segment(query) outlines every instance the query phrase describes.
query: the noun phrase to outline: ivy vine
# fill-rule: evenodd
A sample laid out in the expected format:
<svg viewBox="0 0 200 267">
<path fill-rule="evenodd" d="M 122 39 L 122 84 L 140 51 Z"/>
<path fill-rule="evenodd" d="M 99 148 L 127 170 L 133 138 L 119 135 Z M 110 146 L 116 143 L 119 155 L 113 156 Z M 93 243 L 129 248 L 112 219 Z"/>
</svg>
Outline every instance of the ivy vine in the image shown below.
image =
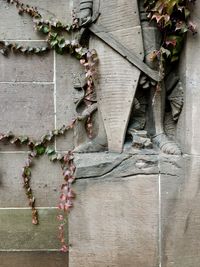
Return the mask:
<svg viewBox="0 0 200 267">
<path fill-rule="evenodd" d="M 148 15 L 149 21 L 155 21 L 158 28 L 161 33 L 161 45 L 159 51 L 152 51 L 152 55 L 151 60 L 159 60 L 159 69 L 162 78 L 165 76 L 165 71 L 167 66 L 179 60 L 180 56 L 184 43 L 185 38 L 188 31 L 192 32 L 193 35 L 197 33 L 196 25 L 192 22 L 190 17 L 192 4 L 193 6 L 196 0 L 145 0 L 144 6 Z"/>
<path fill-rule="evenodd" d="M 98 61 L 97 53 L 94 49 L 90 50 L 86 47 L 82 47 L 78 40 L 70 40 L 65 38 L 64 34 L 78 31 L 79 25 L 78 20 L 74 12 L 72 14 L 72 24 L 64 24 L 56 19 L 44 20 L 37 8 L 26 5 L 17 0 L 5 0 L 7 3 L 15 5 L 18 11 L 19 15 L 28 14 L 32 19 L 34 24 L 34 28 L 47 36 L 46 40 L 47 44 L 46 46 L 38 47 L 22 46 L 21 44 L 13 43 L 6 41 L 0 41 L 0 52 L 6 57 L 10 52 L 14 53 L 31 54 L 41 54 L 50 51 L 52 48 L 57 53 L 62 55 L 68 53 L 74 56 L 84 68 L 87 83 L 85 89 L 85 95 L 84 102 L 87 108 L 93 104 L 94 94 L 94 79 L 96 72 L 95 68 Z M 61 165 L 64 181 L 61 187 L 60 203 L 59 203 L 58 208 L 67 214 L 73 206 L 73 201 L 75 194 L 72 188 L 72 184 L 75 179 L 75 175 L 76 167 L 74 163 L 74 156 L 73 151 L 69 151 L 65 154 L 57 153 L 50 145 L 53 140 L 65 134 L 68 130 L 72 129 L 79 118 L 72 120 L 71 124 L 67 126 L 63 125 L 61 128 L 50 131 L 38 140 L 34 140 L 26 136 L 16 136 L 10 132 L 6 134 L 0 134 L 0 142 L 9 143 L 13 145 L 26 145 L 30 151 L 27 159 L 22 169 L 22 178 L 24 183 L 24 187 L 32 212 L 32 223 L 36 225 L 39 223 L 38 213 L 35 205 L 36 201 L 30 184 L 31 182 L 31 169 L 35 158 L 38 158 L 46 154 L 51 161 L 58 161 Z M 64 226 L 67 220 L 63 213 L 57 217 L 60 222 L 59 229 L 59 238 L 62 245 L 61 251 L 66 252 L 69 250 L 64 235 Z M 86 128 L 89 138 L 92 138 L 92 120 L 89 114 L 86 123 Z"/>
<path fill-rule="evenodd" d="M 84 101 L 87 107 L 92 105 L 94 97 L 94 81 L 96 73 L 96 66 L 98 62 L 98 56 L 94 49 L 90 50 L 79 43 L 78 38 L 73 40 L 66 39 L 65 33 L 79 32 L 79 22 L 74 12 L 72 12 L 72 24 L 66 24 L 56 19 L 45 20 L 39 12 L 37 8 L 26 5 L 18 0 L 3 0 L 10 4 L 15 5 L 18 11 L 19 15 L 28 14 L 32 19 L 34 27 L 37 31 L 46 35 L 46 46 L 38 47 L 32 47 L 6 41 L 0 41 L 0 52 L 6 57 L 10 52 L 14 53 L 31 54 L 40 54 L 45 53 L 53 49 L 59 54 L 63 55 L 67 53 L 78 59 L 84 68 L 87 83 Z M 38 140 L 34 140 L 27 136 L 16 136 L 10 132 L 6 134 L 0 134 L 0 142 L 9 143 L 13 145 L 26 145 L 29 149 L 28 157 L 22 169 L 22 178 L 24 183 L 24 187 L 32 212 L 32 223 L 36 225 L 39 223 L 38 213 L 35 205 L 36 201 L 31 186 L 31 170 L 35 158 L 38 158 L 46 154 L 51 161 L 58 161 L 61 165 L 64 181 L 61 187 L 61 191 L 59 209 L 64 213 L 57 216 L 60 223 L 59 228 L 59 238 L 62 245 L 61 251 L 68 252 L 68 247 L 64 235 L 64 228 L 66 221 L 66 215 L 73 206 L 73 200 L 76 196 L 71 186 L 75 180 L 75 175 L 76 167 L 74 163 L 74 155 L 72 150 L 64 154 L 56 152 L 51 146 L 51 142 L 56 138 L 63 135 L 69 130 L 73 128 L 75 123 L 80 119 L 76 118 L 67 126 L 63 125 L 61 128 L 50 131 Z M 165 64 L 177 61 L 179 57 L 187 31 L 191 31 L 194 35 L 196 32 L 196 27 L 190 20 L 190 5 L 194 4 L 195 0 L 145 0 L 145 6 L 149 19 L 155 21 L 162 34 L 162 43 L 159 51 L 152 51 L 152 60 L 159 59 L 161 72 L 165 72 Z M 92 120 L 90 115 L 88 115 L 86 126 L 88 136 L 92 139 Z"/>
</svg>

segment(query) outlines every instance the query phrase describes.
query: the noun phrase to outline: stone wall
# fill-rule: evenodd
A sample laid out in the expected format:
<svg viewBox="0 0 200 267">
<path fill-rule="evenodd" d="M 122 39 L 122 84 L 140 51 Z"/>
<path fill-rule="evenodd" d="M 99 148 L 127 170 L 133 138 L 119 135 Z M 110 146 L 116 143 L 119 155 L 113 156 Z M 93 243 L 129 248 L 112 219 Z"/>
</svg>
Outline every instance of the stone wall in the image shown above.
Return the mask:
<svg viewBox="0 0 200 267">
<path fill-rule="evenodd" d="M 59 252 L 60 246 L 58 239 L 58 223 L 56 219 L 58 212 L 56 208 L 58 204 L 62 177 L 60 167 L 52 164 L 46 158 L 36 161 L 33 170 L 32 188 L 36 197 L 39 210 L 40 226 L 33 226 L 31 222 L 31 214 L 23 187 L 23 182 L 21 176 L 21 169 L 27 156 L 26 148 L 19 148 L 1 144 L 0 149 L 0 253 L 1 267 L 10 266 L 30 267 L 37 266 L 67 266 L 68 256 Z M 8 57 L 0 56 L 0 132 L 6 132 L 11 131 L 17 135 L 28 135 L 37 139 L 50 130 L 68 123 L 74 115 L 71 103 L 71 86 L 68 81 L 67 76 L 72 74 L 71 65 L 78 63 L 70 58 L 64 59 L 52 52 L 42 56 L 25 56 L 11 53 Z M 0 39 L 35 46 L 45 45 L 43 35 L 38 35 L 33 28 L 33 23 L 28 15 L 19 16 L 15 7 L 0 0 Z M 72 2 L 63 0 L 59 1 L 55 0 L 35 1 L 25 1 L 31 5 L 40 7 L 40 11 L 47 18 L 55 16 L 66 22 L 71 21 Z M 57 149 L 67 149 L 73 147 L 73 141 L 70 135 L 66 137 L 69 143 L 64 140 L 57 142 Z"/>
<path fill-rule="evenodd" d="M 74 209 L 69 215 L 68 234 L 70 249 L 69 255 L 59 253 L 60 245 L 57 238 L 57 229 L 58 223 L 56 219 L 62 177 L 60 168 L 45 157 L 36 161 L 33 170 L 32 185 L 39 209 L 40 226 L 31 225 L 31 214 L 23 188 L 23 183 L 20 177 L 21 169 L 27 156 L 28 150 L 7 145 L 0 145 L 0 259 L 2 267 L 52 267 L 68 266 L 74 267 L 199 267 L 200 228 L 199 191 L 199 164 L 200 158 L 198 117 L 199 101 L 198 83 L 199 79 L 198 59 L 199 37 L 188 36 L 188 42 L 182 62 L 181 72 L 185 87 L 185 104 L 177 135 L 182 144 L 184 154 L 180 156 L 167 156 L 156 150 L 130 150 L 120 154 L 102 152 L 76 155 L 77 181 L 74 186 L 77 196 Z M 67 124 L 75 114 L 75 108 L 72 99 L 72 75 L 80 69 L 78 61 L 68 56 L 64 57 L 51 52 L 43 56 L 25 56 L 12 54 L 8 57 L 0 56 L 0 132 L 12 131 L 16 134 L 27 135 L 38 138 L 49 130 Z M 32 45 L 44 44 L 42 37 L 34 32 L 30 18 L 25 15 L 20 17 L 13 6 L 8 5 L 5 0 L 0 0 L 0 39 L 11 40 Z M 56 16 L 66 21 L 70 20 L 70 12 L 73 5 L 72 0 L 49 0 L 26 0 L 26 2 L 41 8 L 41 12 L 47 17 Z M 57 150 L 65 151 L 74 147 L 73 131 L 66 136 L 56 141 L 54 145 Z M 196 3 L 195 20 L 199 25 L 200 3 Z"/>
</svg>

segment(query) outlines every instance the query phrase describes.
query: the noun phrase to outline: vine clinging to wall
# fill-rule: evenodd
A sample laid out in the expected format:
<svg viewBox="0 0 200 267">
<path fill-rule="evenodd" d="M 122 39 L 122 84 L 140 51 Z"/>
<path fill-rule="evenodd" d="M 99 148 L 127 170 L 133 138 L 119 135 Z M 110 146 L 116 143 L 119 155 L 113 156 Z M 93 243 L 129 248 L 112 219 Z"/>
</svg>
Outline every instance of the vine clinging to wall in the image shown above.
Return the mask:
<svg viewBox="0 0 200 267">
<path fill-rule="evenodd" d="M 47 45 L 40 47 L 31 47 L 5 41 L 0 41 L 0 52 L 5 56 L 12 52 L 26 54 L 40 54 L 45 53 L 52 49 L 61 54 L 69 53 L 79 60 L 81 65 L 84 67 L 87 82 L 85 100 L 86 105 L 91 106 L 94 92 L 94 79 L 96 72 L 96 66 L 98 59 L 96 51 L 84 47 L 76 40 L 66 39 L 64 33 L 69 33 L 76 32 L 79 28 L 79 22 L 74 13 L 72 13 L 72 24 L 65 24 L 56 19 L 45 20 L 39 12 L 37 8 L 26 5 L 17 0 L 4 0 L 9 4 L 15 5 L 18 11 L 19 15 L 28 14 L 33 20 L 34 27 L 37 31 L 46 35 L 46 39 Z M 12 133 L 0 134 L 0 141 L 9 143 L 13 145 L 26 145 L 30 151 L 27 160 L 22 169 L 22 176 L 24 183 L 25 192 L 29 201 L 29 205 L 32 209 L 32 224 L 39 224 L 37 208 L 35 206 L 35 199 L 30 185 L 31 181 L 31 168 L 33 164 L 34 158 L 43 156 L 45 153 L 51 161 L 56 161 L 60 162 L 63 174 L 64 181 L 61 187 L 61 191 L 59 209 L 64 212 L 68 212 L 72 208 L 75 195 L 72 188 L 72 184 L 75 179 L 75 175 L 76 167 L 74 163 L 74 155 L 72 150 L 64 154 L 58 153 L 49 145 L 56 138 L 65 134 L 68 130 L 73 128 L 78 119 L 73 119 L 70 125 L 66 126 L 50 131 L 39 140 L 34 140 L 26 136 L 16 136 Z M 159 51 L 152 51 L 152 61 L 155 57 L 159 59 L 161 71 L 165 72 L 165 62 L 173 63 L 179 59 L 180 54 L 187 31 L 191 31 L 194 35 L 196 32 L 196 27 L 190 20 L 190 6 L 194 4 L 195 0 L 145 0 L 145 6 L 149 19 L 155 21 L 162 34 L 162 43 Z M 61 250 L 65 252 L 69 250 L 64 237 L 64 226 L 66 222 L 66 218 L 61 214 L 57 216 L 60 222 L 59 229 L 59 238 L 62 244 Z M 92 138 L 92 124 L 90 115 L 89 114 L 86 126 L 89 137 Z"/>
<path fill-rule="evenodd" d="M 95 67 L 98 61 L 97 55 L 94 49 L 90 50 L 85 47 L 82 47 L 78 40 L 65 39 L 64 33 L 69 33 L 77 31 L 78 27 L 78 20 L 72 11 L 72 24 L 64 24 L 56 19 L 48 20 L 44 20 L 37 8 L 26 5 L 17 0 L 5 0 L 7 3 L 15 5 L 18 10 L 19 15 L 27 14 L 32 18 L 35 30 L 48 36 L 46 39 L 47 45 L 40 47 L 32 47 L 6 41 L 0 41 L 0 51 L 5 57 L 10 53 L 20 53 L 25 55 L 34 54 L 40 54 L 45 53 L 53 49 L 59 54 L 64 54 L 68 53 L 80 60 L 80 64 L 84 67 L 86 79 L 86 89 L 84 102 L 88 107 L 93 103 L 94 85 L 94 77 L 96 72 Z M 57 207 L 64 212 L 68 213 L 73 206 L 73 199 L 75 195 L 72 188 L 72 184 L 75 179 L 75 172 L 76 168 L 74 162 L 74 158 L 73 151 L 69 151 L 64 154 L 58 153 L 49 145 L 54 139 L 65 134 L 69 130 L 73 128 L 78 119 L 72 119 L 71 124 L 67 126 L 63 125 L 61 128 L 50 131 L 38 140 L 34 140 L 27 136 L 16 136 L 10 132 L 6 134 L 0 134 L 0 141 L 14 145 L 24 145 L 28 147 L 29 151 L 28 157 L 22 169 L 22 178 L 24 183 L 24 187 L 32 212 L 32 223 L 36 225 L 39 223 L 38 213 L 35 206 L 36 202 L 31 185 L 31 169 L 33 165 L 34 158 L 38 158 L 46 154 L 51 161 L 56 161 L 60 162 L 62 170 L 64 181 L 61 187 L 60 203 Z M 69 250 L 65 240 L 64 233 L 64 227 L 66 219 L 63 213 L 57 216 L 60 223 L 59 228 L 59 238 L 62 245 L 61 251 L 66 252 Z M 86 127 L 89 137 L 92 138 L 92 124 L 90 114 L 87 119 Z"/>
</svg>

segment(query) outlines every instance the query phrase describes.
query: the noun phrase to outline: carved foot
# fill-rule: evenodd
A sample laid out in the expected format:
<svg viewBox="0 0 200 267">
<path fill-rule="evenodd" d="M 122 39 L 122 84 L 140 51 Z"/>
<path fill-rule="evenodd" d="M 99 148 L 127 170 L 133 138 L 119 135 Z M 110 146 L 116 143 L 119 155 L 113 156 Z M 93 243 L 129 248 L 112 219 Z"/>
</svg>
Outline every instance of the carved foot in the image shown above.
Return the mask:
<svg viewBox="0 0 200 267">
<path fill-rule="evenodd" d="M 99 140 L 98 137 L 92 140 L 82 144 L 75 148 L 74 151 L 76 153 L 84 153 L 95 152 L 99 152 L 106 151 L 107 149 L 107 144 L 106 142 L 102 142 L 102 140 Z"/>
<path fill-rule="evenodd" d="M 155 143 L 160 149 L 163 153 L 174 155 L 181 155 L 182 153 L 180 148 L 177 144 L 177 143 L 171 140 L 163 133 L 158 135 L 153 138 L 152 139 L 153 143 Z"/>
<path fill-rule="evenodd" d="M 135 148 L 143 149 L 141 148 L 149 149 L 153 148 L 153 147 L 152 143 L 150 139 L 147 135 L 147 132 L 143 130 L 138 131 L 133 129 L 129 129 L 128 132 L 132 137 L 132 146 Z"/>
</svg>

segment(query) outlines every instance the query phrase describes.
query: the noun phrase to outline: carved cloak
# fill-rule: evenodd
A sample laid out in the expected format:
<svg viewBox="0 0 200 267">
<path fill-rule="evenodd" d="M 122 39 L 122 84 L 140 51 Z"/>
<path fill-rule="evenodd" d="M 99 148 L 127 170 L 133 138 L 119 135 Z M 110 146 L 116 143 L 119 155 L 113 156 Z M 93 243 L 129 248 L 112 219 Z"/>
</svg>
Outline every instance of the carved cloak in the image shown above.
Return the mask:
<svg viewBox="0 0 200 267">
<path fill-rule="evenodd" d="M 123 146 L 128 123 L 139 78 L 141 72 L 123 58 L 116 52 L 97 37 L 91 34 L 90 43 L 90 48 L 95 48 L 97 51 L 99 59 L 98 74 L 98 83 L 96 88 L 99 111 L 101 114 L 105 127 L 108 143 L 109 151 L 118 152 L 122 151 Z M 101 25 L 107 29 L 107 33 L 111 33 L 121 43 L 140 57 L 142 62 L 144 56 L 144 52 L 138 5 L 137 0 L 121 0 L 94 0 L 93 9 L 93 14 L 99 7 L 100 17 L 96 23 Z"/>
</svg>

